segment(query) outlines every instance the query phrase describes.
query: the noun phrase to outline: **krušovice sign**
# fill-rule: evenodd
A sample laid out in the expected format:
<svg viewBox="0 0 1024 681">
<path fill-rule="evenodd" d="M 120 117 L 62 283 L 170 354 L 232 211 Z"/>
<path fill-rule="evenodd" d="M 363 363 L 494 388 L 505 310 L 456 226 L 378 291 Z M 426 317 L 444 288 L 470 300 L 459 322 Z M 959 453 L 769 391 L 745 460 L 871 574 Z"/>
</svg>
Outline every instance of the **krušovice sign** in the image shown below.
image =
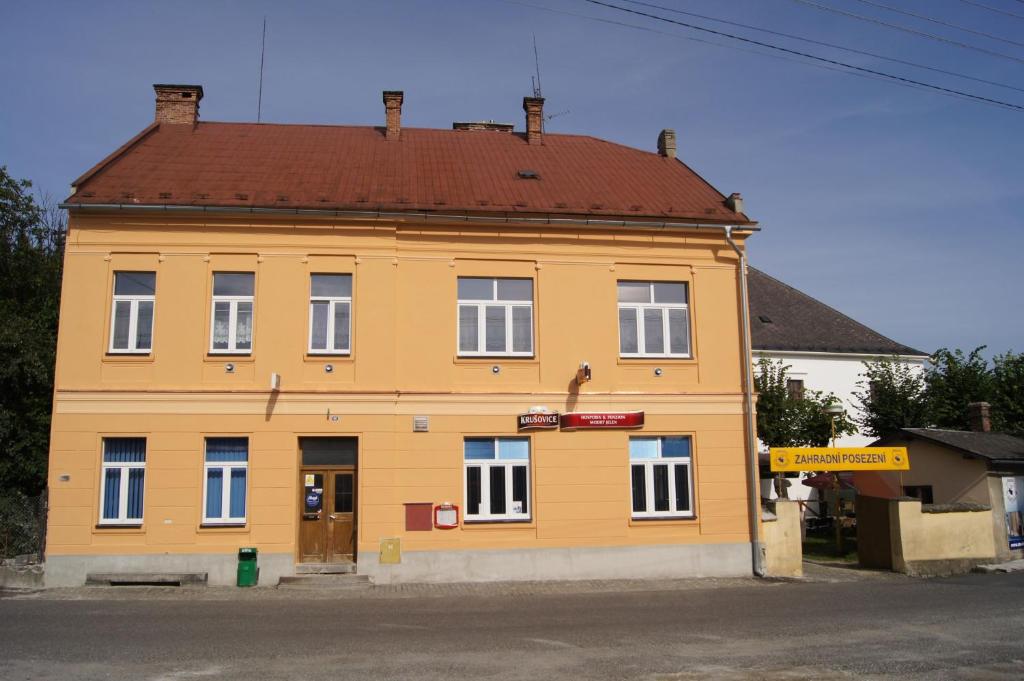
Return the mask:
<svg viewBox="0 0 1024 681">
<path fill-rule="evenodd" d="M 644 412 L 638 411 L 636 412 L 612 413 L 592 413 L 574 412 L 561 414 L 560 425 L 562 430 L 613 428 L 637 428 L 644 425 Z"/>
<path fill-rule="evenodd" d="M 520 414 L 518 417 L 518 430 L 551 429 L 555 429 L 559 427 L 559 414 L 556 412 L 535 412 L 533 413 Z"/>
<path fill-rule="evenodd" d="M 770 448 L 771 472 L 830 471 L 885 470 L 910 470 L 909 458 L 905 447 L 825 448 Z"/>
</svg>

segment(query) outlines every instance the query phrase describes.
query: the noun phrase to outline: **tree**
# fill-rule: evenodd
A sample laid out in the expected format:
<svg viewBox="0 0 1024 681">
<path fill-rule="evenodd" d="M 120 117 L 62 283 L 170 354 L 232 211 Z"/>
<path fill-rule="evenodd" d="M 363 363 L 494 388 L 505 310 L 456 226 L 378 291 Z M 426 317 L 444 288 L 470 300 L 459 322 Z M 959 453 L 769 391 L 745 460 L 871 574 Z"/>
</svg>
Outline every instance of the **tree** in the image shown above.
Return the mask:
<svg viewBox="0 0 1024 681">
<path fill-rule="evenodd" d="M 825 395 L 819 391 L 805 390 L 801 398 L 791 396 L 787 386 L 789 366 L 762 357 L 758 362 L 758 370 L 754 380 L 756 390 L 758 394 L 757 409 L 757 426 L 759 439 L 770 447 L 826 446 L 831 438 L 832 417 L 824 411 L 826 407 L 840 401 L 831 393 Z M 836 437 L 857 431 L 845 413 L 835 417 Z"/>
<path fill-rule="evenodd" d="M 1007 353 L 1003 355 L 994 356 L 992 375 L 991 397 L 993 430 L 1009 433 L 1024 437 L 1024 354 Z"/>
<path fill-rule="evenodd" d="M 863 379 L 856 384 L 863 389 L 853 394 L 861 411 L 857 421 L 865 435 L 880 438 L 907 427 L 926 427 L 929 423 L 928 405 L 925 394 L 925 383 L 922 373 L 907 363 L 893 357 L 864 362 Z"/>
<path fill-rule="evenodd" d="M 39 202 L 30 194 L 31 182 L 11 178 L 5 166 L 0 166 L 0 356 L 3 360 L 0 364 L 0 489 L 16 489 L 30 495 L 38 494 L 45 484 L 45 479 L 53 389 L 53 377 L 65 224 L 64 215 L 45 198 Z"/>
<path fill-rule="evenodd" d="M 992 393 L 992 376 L 986 360 L 981 354 L 986 346 L 980 346 L 966 355 L 959 349 L 953 351 L 943 348 L 935 352 L 930 359 L 930 366 L 925 373 L 926 395 L 930 423 L 933 427 L 957 430 L 970 430 L 968 406 L 971 402 L 990 401 Z"/>
</svg>

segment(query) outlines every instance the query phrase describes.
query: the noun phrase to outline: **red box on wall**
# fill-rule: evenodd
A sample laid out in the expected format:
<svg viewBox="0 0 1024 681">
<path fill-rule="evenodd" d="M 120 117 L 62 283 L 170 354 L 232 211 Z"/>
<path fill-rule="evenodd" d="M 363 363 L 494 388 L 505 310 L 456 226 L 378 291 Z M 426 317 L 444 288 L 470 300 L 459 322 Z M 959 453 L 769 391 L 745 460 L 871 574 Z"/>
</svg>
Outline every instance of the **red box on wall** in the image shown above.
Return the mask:
<svg viewBox="0 0 1024 681">
<path fill-rule="evenodd" d="M 405 531 L 431 531 L 433 528 L 433 506 L 432 502 L 412 502 L 404 504 L 405 510 Z"/>
</svg>

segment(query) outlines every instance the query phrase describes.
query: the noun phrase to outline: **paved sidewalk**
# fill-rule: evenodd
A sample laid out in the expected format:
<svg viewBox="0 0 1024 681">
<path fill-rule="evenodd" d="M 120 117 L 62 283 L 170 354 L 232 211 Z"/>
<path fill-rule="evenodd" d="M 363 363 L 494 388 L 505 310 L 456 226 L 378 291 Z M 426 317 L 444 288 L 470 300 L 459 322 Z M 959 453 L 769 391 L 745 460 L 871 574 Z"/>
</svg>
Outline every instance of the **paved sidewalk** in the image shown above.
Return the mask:
<svg viewBox="0 0 1024 681">
<path fill-rule="evenodd" d="M 107 586 L 60 588 L 21 592 L 14 591 L 0 592 L 0 598 L 25 600 L 153 600 L 240 601 L 328 599 L 381 599 L 558 595 L 696 591 L 727 587 L 762 589 L 793 582 L 816 583 L 834 583 L 904 581 L 912 578 L 890 572 L 860 569 L 854 564 L 805 561 L 803 579 L 711 578 L 615 580 L 541 581 L 416 584 L 370 584 L 340 588 L 304 588 L 300 590 L 280 589 L 275 586 L 244 588 L 228 586 L 175 587 L 129 586 L 111 587 Z"/>
<path fill-rule="evenodd" d="M 992 573 L 1005 573 L 1020 572 L 1024 571 L 1024 559 L 1020 559 L 1001 563 L 993 564 L 980 565 L 975 568 L 975 572 Z"/>
<path fill-rule="evenodd" d="M 24 593 L 8 592 L 5 598 L 23 600 L 150 600 L 243 601 L 329 599 L 383 599 L 473 597 L 503 597 L 583 594 L 602 594 L 719 589 L 725 587 L 764 588 L 779 584 L 778 580 L 761 580 L 752 578 L 716 578 L 665 580 L 603 580 L 418 584 L 387 584 L 358 587 L 291 590 L 268 586 L 241 588 L 230 586 L 184 587 L 163 587 L 141 586 L 56 588 Z"/>
</svg>

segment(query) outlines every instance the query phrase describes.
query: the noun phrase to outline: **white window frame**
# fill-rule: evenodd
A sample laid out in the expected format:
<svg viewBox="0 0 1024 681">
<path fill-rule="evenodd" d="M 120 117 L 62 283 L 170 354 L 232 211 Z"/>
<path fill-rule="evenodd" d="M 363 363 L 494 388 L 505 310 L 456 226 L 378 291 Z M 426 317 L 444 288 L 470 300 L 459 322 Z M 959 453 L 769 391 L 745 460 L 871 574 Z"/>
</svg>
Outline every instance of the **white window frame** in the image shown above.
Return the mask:
<svg viewBox="0 0 1024 681">
<path fill-rule="evenodd" d="M 497 300 L 497 289 L 499 280 L 527 280 L 531 282 L 531 290 L 535 290 L 535 282 L 532 278 L 518 277 L 482 277 L 464 276 L 457 279 L 490 279 L 492 284 L 492 299 L 457 299 L 456 320 L 457 318 L 456 341 L 457 357 L 531 357 L 535 356 L 534 307 L 534 300 Z M 505 307 L 505 349 L 498 351 L 486 351 L 486 307 Z M 528 307 L 530 312 L 530 351 L 513 351 L 513 307 Z M 477 349 L 472 351 L 462 350 L 460 339 L 462 306 L 475 306 L 477 310 Z"/>
<path fill-rule="evenodd" d="M 619 357 L 624 358 L 669 358 L 688 359 L 692 358 L 692 326 L 689 311 L 689 299 L 690 291 L 689 282 L 683 281 L 655 281 L 633 280 L 617 280 L 616 285 L 616 296 L 618 296 L 618 284 L 627 282 L 647 284 L 649 292 L 649 300 L 653 302 L 654 284 L 680 284 L 684 286 L 687 303 L 659 303 L 649 302 L 645 303 L 623 302 L 618 302 L 616 323 L 619 333 Z M 661 353 L 649 353 L 642 350 L 646 347 L 645 338 L 644 309 L 655 309 L 662 310 L 662 319 L 663 337 L 666 351 Z M 688 353 L 674 353 L 669 351 L 671 346 L 670 339 L 669 310 L 681 310 L 685 316 L 686 322 L 687 343 Z M 622 352 L 622 347 L 620 311 L 624 309 L 636 309 L 637 327 L 637 352 L 633 353 Z"/>
<path fill-rule="evenodd" d="M 246 296 L 230 296 L 213 294 L 211 289 L 210 324 L 210 354 L 252 355 L 255 342 L 255 312 L 254 295 Z M 238 304 L 245 302 L 251 303 L 251 336 L 250 349 L 237 349 L 237 324 Z M 215 330 L 216 308 L 218 302 L 229 302 L 228 348 L 218 349 L 214 347 L 215 339 Z M 215 272 L 211 281 L 211 286 L 215 286 L 215 278 L 217 274 L 253 274 L 253 285 L 255 293 L 255 273 L 247 272 Z"/>
<path fill-rule="evenodd" d="M 468 522 L 503 521 L 514 521 L 529 522 L 532 518 L 534 500 L 531 493 L 532 440 L 527 437 L 500 437 L 474 436 L 463 439 L 463 478 L 464 520 Z M 490 468 L 505 468 L 505 495 L 507 512 L 503 514 L 490 514 Z M 516 466 L 524 467 L 526 472 L 526 493 L 527 513 L 510 513 L 513 497 L 513 481 L 512 468 Z M 494 441 L 495 459 L 465 459 L 465 443 L 466 439 L 490 439 Z M 479 467 L 481 471 L 481 492 L 480 513 L 471 515 L 469 511 L 468 471 L 469 467 Z M 503 439 L 525 440 L 528 445 L 528 454 L 526 459 L 500 459 L 500 443 Z"/>
<path fill-rule="evenodd" d="M 115 271 L 112 286 L 112 302 L 110 314 L 109 344 L 108 349 L 109 354 L 150 354 L 155 340 L 153 333 L 155 326 L 155 293 L 151 295 L 129 295 L 116 293 L 117 275 L 122 273 L 135 272 L 128 270 Z M 144 301 L 151 302 L 153 311 L 151 317 L 150 340 L 150 348 L 137 348 L 138 314 L 139 303 Z M 117 303 L 126 302 L 130 303 L 128 338 L 128 348 L 114 348 Z M 155 272 L 145 271 L 153 274 L 155 283 Z"/>
<path fill-rule="evenodd" d="M 353 276 L 349 273 L 327 273 L 317 272 L 310 276 L 309 330 L 308 337 L 308 354 L 329 355 L 350 355 L 352 343 L 353 296 L 313 296 L 312 291 L 312 276 L 323 274 L 330 276 Z M 328 302 L 327 333 L 327 349 L 313 349 L 314 302 Z M 348 304 L 349 311 L 348 348 L 334 348 L 335 330 L 335 312 L 337 304 Z"/>
<path fill-rule="evenodd" d="M 204 459 L 202 509 L 204 525 L 246 525 L 250 498 L 250 477 L 248 473 L 249 463 L 248 459 L 251 454 L 249 439 L 247 437 L 247 461 L 218 461 L 214 462 L 206 461 L 208 439 L 214 439 L 232 436 L 219 436 L 204 439 L 203 460 Z M 241 518 L 235 517 L 230 517 L 231 499 L 231 472 L 236 469 L 244 469 L 246 477 L 246 492 L 245 513 Z M 221 515 L 217 517 L 207 517 L 207 503 L 209 478 L 207 473 L 212 469 L 221 469 L 222 490 L 221 507 Z"/>
<path fill-rule="evenodd" d="M 630 494 L 630 505 L 631 517 L 635 519 L 654 518 L 695 518 L 693 451 L 693 439 L 689 436 L 665 436 L 647 435 L 628 439 L 657 439 L 658 459 L 629 459 L 628 477 Z M 655 503 L 654 488 L 654 469 L 656 465 L 668 465 L 669 501 L 669 509 L 665 511 L 654 510 Z M 644 465 L 646 510 L 640 512 L 633 510 L 633 495 L 632 472 L 635 465 Z M 687 469 L 689 509 L 683 510 L 676 509 L 676 492 L 675 471 L 676 465 L 686 465 Z M 690 455 L 686 457 L 662 457 L 662 448 L 665 437 L 686 437 L 690 443 Z"/>
<path fill-rule="evenodd" d="M 145 512 L 146 484 L 145 462 L 109 462 L 105 461 L 106 440 L 119 438 L 103 438 L 101 456 L 101 472 L 99 490 L 98 525 L 142 525 Z M 142 518 L 127 518 L 129 473 L 131 469 L 143 469 L 143 499 Z M 113 519 L 104 518 L 106 483 L 108 472 L 112 469 L 120 469 L 118 517 Z M 148 454 L 148 440 L 147 442 L 147 456 Z"/>
</svg>

